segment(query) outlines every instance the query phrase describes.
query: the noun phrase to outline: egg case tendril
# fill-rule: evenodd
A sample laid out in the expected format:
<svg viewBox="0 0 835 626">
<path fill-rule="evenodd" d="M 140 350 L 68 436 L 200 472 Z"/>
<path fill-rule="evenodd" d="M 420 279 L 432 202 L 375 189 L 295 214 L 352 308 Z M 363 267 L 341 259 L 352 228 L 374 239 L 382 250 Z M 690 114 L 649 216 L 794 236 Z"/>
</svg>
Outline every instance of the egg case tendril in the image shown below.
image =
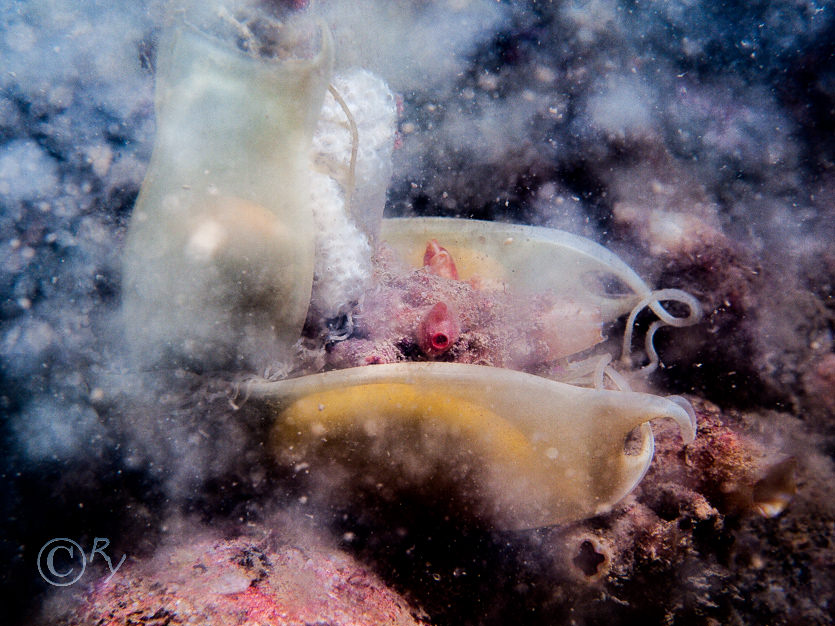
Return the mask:
<svg viewBox="0 0 835 626">
<path fill-rule="evenodd" d="M 660 319 L 652 323 L 647 331 L 645 339 L 645 349 L 649 358 L 649 364 L 641 369 L 646 373 L 652 373 L 659 366 L 659 357 L 653 342 L 655 334 L 659 328 L 666 326 L 679 327 L 687 327 L 695 324 L 702 318 L 702 309 L 697 299 L 690 294 L 680 289 L 659 289 L 649 293 L 632 309 L 627 320 L 623 341 L 621 360 L 625 365 L 632 365 L 631 346 L 635 322 L 639 313 L 648 306 Z M 668 312 L 662 305 L 661 301 L 677 302 L 686 305 L 688 309 L 687 315 L 683 317 L 677 317 Z"/>
<path fill-rule="evenodd" d="M 558 380 L 564 383 L 590 387 L 597 389 L 608 389 L 606 378 L 614 389 L 621 391 L 631 391 L 631 387 L 627 379 L 612 366 L 612 357 L 609 353 L 587 357 L 583 359 L 568 362 L 565 367 L 565 372 L 554 376 Z"/>
</svg>

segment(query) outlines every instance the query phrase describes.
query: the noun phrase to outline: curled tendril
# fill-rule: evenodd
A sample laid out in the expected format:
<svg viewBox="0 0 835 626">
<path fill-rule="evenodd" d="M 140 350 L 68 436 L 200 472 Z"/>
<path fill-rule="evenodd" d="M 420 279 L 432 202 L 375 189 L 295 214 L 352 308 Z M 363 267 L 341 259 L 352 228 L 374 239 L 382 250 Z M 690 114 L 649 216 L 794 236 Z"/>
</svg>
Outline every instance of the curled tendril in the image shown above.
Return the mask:
<svg viewBox="0 0 835 626">
<path fill-rule="evenodd" d="M 638 315 L 644 308 L 649 307 L 659 319 L 652 323 L 647 332 L 645 342 L 645 349 L 650 362 L 642 370 L 647 373 L 652 373 L 659 365 L 659 356 L 654 347 L 654 336 L 658 329 L 665 326 L 680 327 L 687 327 L 695 324 L 702 318 L 702 309 L 697 299 L 689 293 L 679 289 L 660 289 L 649 293 L 632 309 L 626 322 L 621 359 L 624 364 L 631 365 L 631 346 L 635 322 Z M 688 307 L 688 314 L 683 317 L 677 317 L 668 312 L 661 303 L 663 301 L 680 302 Z"/>
<path fill-rule="evenodd" d="M 599 355 L 567 364 L 568 374 L 560 380 L 565 383 L 584 385 L 589 385 L 597 389 L 607 389 L 606 377 L 613 387 L 620 391 L 631 391 L 631 387 L 628 382 L 611 364 L 612 356 L 608 354 Z"/>
</svg>

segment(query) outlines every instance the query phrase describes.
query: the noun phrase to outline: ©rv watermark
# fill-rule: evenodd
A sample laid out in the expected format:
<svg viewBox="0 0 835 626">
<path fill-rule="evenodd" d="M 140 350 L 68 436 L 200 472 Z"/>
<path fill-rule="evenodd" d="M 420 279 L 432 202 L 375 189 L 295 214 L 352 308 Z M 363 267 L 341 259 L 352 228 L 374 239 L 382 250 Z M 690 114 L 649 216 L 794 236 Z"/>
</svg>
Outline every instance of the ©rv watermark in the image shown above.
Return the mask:
<svg viewBox="0 0 835 626">
<path fill-rule="evenodd" d="M 110 540 L 106 538 L 95 537 L 88 558 L 80 543 L 68 538 L 54 538 L 46 542 L 41 548 L 38 554 L 37 563 L 39 574 L 49 584 L 55 586 L 68 586 L 77 582 L 84 574 L 87 564 L 92 562 L 97 553 L 105 560 L 111 573 L 104 582 L 109 581 L 125 561 L 126 553 L 114 568 L 111 558 L 106 554 L 105 549 L 110 545 Z M 56 558 L 61 560 L 56 564 Z"/>
</svg>

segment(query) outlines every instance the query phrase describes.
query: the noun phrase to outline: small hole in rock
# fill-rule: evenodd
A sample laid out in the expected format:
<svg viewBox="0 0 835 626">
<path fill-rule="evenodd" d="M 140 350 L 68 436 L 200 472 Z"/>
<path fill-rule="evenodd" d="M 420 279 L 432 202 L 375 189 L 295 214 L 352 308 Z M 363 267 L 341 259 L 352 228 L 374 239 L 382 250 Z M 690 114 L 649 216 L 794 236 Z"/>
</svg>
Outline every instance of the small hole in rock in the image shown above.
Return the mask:
<svg viewBox="0 0 835 626">
<path fill-rule="evenodd" d="M 573 559 L 574 565 L 584 573 L 588 578 L 596 575 L 600 566 L 606 559 L 605 555 L 598 553 L 592 541 L 586 540 L 580 544 L 578 553 Z"/>
</svg>

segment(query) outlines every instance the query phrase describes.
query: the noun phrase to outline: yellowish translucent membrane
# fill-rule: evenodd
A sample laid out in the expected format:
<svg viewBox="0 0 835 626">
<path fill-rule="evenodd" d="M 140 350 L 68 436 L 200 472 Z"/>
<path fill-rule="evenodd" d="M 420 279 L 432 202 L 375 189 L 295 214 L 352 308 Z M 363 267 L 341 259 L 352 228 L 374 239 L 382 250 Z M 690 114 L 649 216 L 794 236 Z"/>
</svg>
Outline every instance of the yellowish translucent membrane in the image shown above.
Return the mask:
<svg viewBox="0 0 835 626">
<path fill-rule="evenodd" d="M 157 132 L 153 155 L 132 216 L 124 253 L 124 308 L 129 341 L 143 365 L 197 364 L 202 367 L 221 367 L 235 362 L 258 366 L 286 358 L 302 327 L 310 301 L 314 263 L 314 224 L 309 199 L 310 144 L 333 64 L 332 40 L 324 25 L 312 30 L 319 43 L 314 55 L 282 59 L 259 59 L 186 24 L 170 27 L 161 40 L 157 63 L 156 110 Z"/>
<path fill-rule="evenodd" d="M 356 457 L 340 453 L 341 460 L 361 473 L 368 462 L 387 465 L 400 474 L 408 467 L 420 481 L 421 458 L 428 467 L 442 462 L 451 477 L 466 463 L 469 482 L 463 487 L 476 490 L 470 509 L 499 528 L 523 529 L 582 519 L 608 510 L 638 485 L 652 458 L 654 448 L 650 420 L 668 417 L 678 422 L 686 442 L 696 435 L 693 416 L 676 402 L 648 394 L 582 388 L 511 370 L 453 363 L 400 363 L 353 368 L 275 382 L 249 382 L 245 391 L 250 400 L 268 403 L 277 415 L 271 442 L 280 461 L 315 472 L 334 472 L 326 447 L 336 445 L 340 451 L 357 450 Z M 401 481 L 403 476 L 388 475 L 392 481 Z M 637 437 L 626 450 L 629 436 Z M 399 464 L 398 456 L 409 457 Z"/>
<path fill-rule="evenodd" d="M 634 271 L 612 252 L 588 239 L 556 229 L 463 219 L 443 218 L 400 218 L 383 220 L 381 238 L 414 267 L 422 267 L 426 242 L 435 238 L 454 258 L 461 280 L 477 277 L 503 283 L 522 296 L 547 292 L 567 301 L 578 302 L 599 311 L 602 322 L 611 322 L 628 313 L 622 357 L 625 362 L 631 362 L 631 344 L 635 320 L 642 309 L 648 307 L 660 318 L 650 326 L 645 343 L 651 370 L 658 365 L 658 355 L 653 346 L 654 333 L 664 325 L 680 327 L 695 324 L 701 318 L 701 308 L 697 300 L 687 293 L 677 289 L 652 290 Z M 679 302 L 687 307 L 687 314 L 682 317 L 674 316 L 663 307 L 662 301 Z"/>
</svg>

